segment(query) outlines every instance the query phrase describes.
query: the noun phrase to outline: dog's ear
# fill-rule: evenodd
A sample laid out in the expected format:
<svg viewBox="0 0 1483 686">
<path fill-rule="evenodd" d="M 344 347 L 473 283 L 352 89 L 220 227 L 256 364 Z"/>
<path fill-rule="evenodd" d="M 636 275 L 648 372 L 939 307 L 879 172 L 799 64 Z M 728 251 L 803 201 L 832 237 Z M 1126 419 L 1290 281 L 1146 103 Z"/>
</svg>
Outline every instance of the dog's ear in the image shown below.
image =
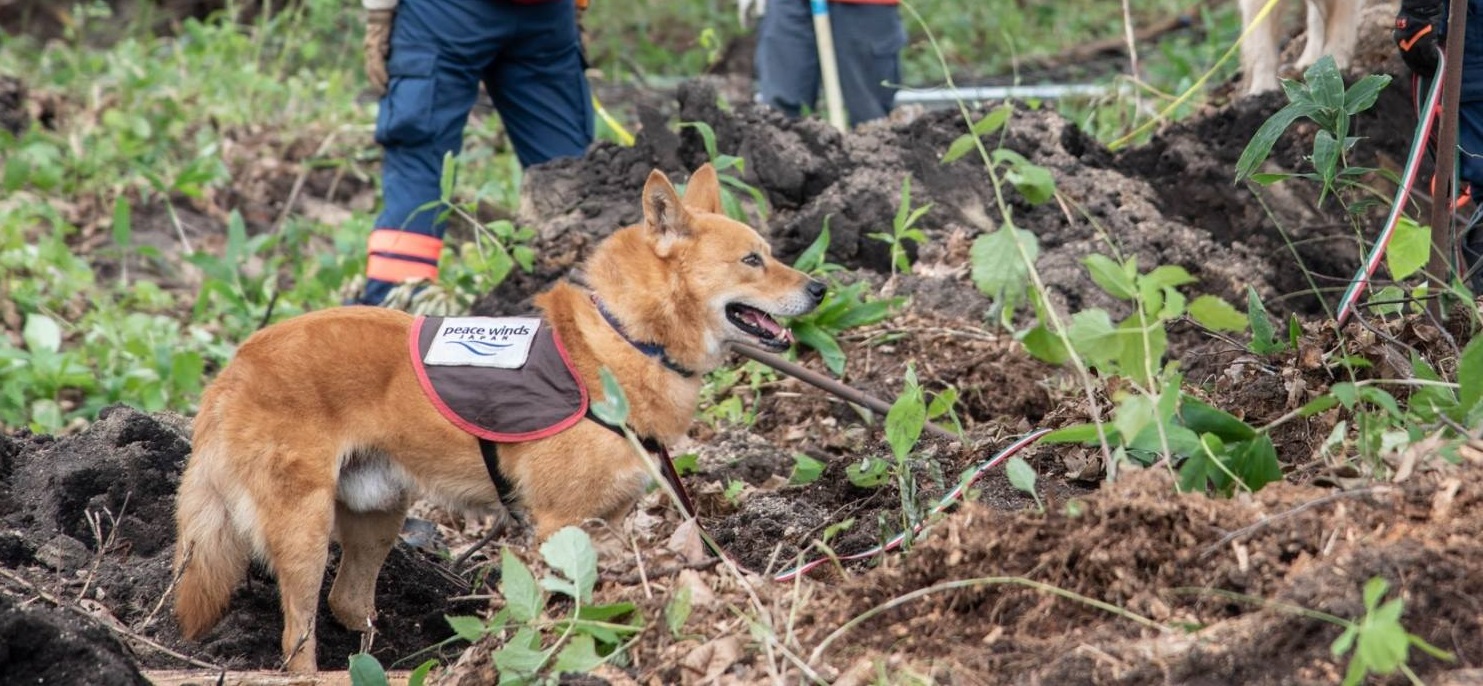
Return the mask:
<svg viewBox="0 0 1483 686">
<path fill-rule="evenodd" d="M 643 192 L 643 206 L 645 223 L 655 240 L 656 252 L 661 256 L 667 255 L 674 240 L 690 235 L 690 214 L 682 204 L 679 196 L 666 175 L 657 169 L 652 171 L 647 180 Z"/>
<path fill-rule="evenodd" d="M 706 163 L 696 170 L 691 176 L 686 186 L 683 200 L 685 205 L 691 208 L 708 213 L 721 213 L 721 203 L 720 188 L 717 173 L 712 164 Z"/>
</svg>

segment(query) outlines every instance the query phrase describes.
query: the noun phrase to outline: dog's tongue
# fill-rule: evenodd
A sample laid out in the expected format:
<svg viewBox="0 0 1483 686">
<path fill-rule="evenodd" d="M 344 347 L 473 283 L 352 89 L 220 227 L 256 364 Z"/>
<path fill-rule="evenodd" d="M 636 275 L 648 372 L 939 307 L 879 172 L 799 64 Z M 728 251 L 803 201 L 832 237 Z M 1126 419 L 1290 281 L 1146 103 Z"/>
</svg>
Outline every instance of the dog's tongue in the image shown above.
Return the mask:
<svg viewBox="0 0 1483 686">
<path fill-rule="evenodd" d="M 753 309 L 748 309 L 743 312 L 743 316 L 752 324 L 758 328 L 768 333 L 771 337 L 792 343 L 792 335 L 790 331 L 784 328 L 774 319 L 761 311 Z"/>
</svg>

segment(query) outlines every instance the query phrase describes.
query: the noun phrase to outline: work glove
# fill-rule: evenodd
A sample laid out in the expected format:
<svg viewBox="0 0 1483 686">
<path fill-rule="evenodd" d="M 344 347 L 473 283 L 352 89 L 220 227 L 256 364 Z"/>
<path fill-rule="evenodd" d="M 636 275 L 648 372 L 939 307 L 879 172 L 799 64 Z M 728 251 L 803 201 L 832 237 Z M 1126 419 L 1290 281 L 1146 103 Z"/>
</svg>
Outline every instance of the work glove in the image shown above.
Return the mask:
<svg viewBox="0 0 1483 686">
<path fill-rule="evenodd" d="M 386 63 L 389 52 L 394 10 L 368 10 L 367 21 L 363 45 L 366 74 L 374 92 L 379 96 L 386 94 L 389 80 Z"/>
<path fill-rule="evenodd" d="M 1424 77 L 1434 76 L 1438 66 L 1438 34 L 1442 10 L 1442 0 L 1402 0 L 1393 31 L 1393 37 L 1405 62 L 1412 71 Z"/>
</svg>

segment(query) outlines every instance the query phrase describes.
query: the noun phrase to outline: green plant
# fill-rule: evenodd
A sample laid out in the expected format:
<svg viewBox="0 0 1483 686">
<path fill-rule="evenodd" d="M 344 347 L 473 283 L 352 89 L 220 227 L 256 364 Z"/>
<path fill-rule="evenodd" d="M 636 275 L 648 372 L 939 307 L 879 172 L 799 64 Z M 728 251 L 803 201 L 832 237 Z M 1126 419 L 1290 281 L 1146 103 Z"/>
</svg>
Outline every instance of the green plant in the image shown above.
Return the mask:
<svg viewBox="0 0 1483 686">
<path fill-rule="evenodd" d="M 931 204 L 911 209 L 911 178 L 909 174 L 903 180 L 898 210 L 893 219 L 892 233 L 876 232 L 868 235 L 890 245 L 890 256 L 893 274 L 910 271 L 910 263 L 907 243 L 911 242 L 919 245 L 927 240 L 925 233 L 915 227 L 916 222 L 931 208 Z"/>
<path fill-rule="evenodd" d="M 1037 475 L 1033 467 L 1022 457 L 1017 455 L 1010 458 L 1005 465 L 1007 477 L 1013 487 L 1031 496 L 1034 500 L 1039 511 L 1044 512 L 1044 504 L 1036 488 Z"/>
<path fill-rule="evenodd" d="M 751 221 L 734 192 L 744 192 L 750 197 L 758 214 L 759 224 L 765 224 L 769 211 L 769 206 L 763 191 L 745 182 L 739 176 L 729 173 L 734 168 L 738 174 L 745 174 L 745 160 L 736 156 L 720 153 L 717 144 L 714 130 L 710 125 L 701 121 L 679 123 L 681 129 L 693 129 L 701 136 L 704 147 L 721 183 L 721 196 L 722 210 L 728 216 L 743 223 Z"/>
<path fill-rule="evenodd" d="M 827 464 L 804 453 L 799 452 L 794 454 L 795 465 L 790 475 L 789 481 L 790 485 L 806 485 L 818 480 L 822 476 Z"/>
<path fill-rule="evenodd" d="M 1415 647 L 1434 657 L 1451 662 L 1456 658 L 1450 653 L 1432 645 L 1420 637 L 1406 631 L 1399 619 L 1403 611 L 1403 599 L 1398 597 L 1380 604 L 1390 585 L 1383 577 L 1375 577 L 1367 581 L 1362 592 L 1366 615 L 1358 621 L 1343 621 L 1344 630 L 1331 646 L 1331 653 L 1337 658 L 1353 651 L 1343 682 L 1345 686 L 1360 684 L 1369 675 L 1388 675 L 1400 670 L 1414 684 L 1422 683 L 1408 665 L 1410 648 Z"/>
<path fill-rule="evenodd" d="M 837 375 L 844 374 L 846 357 L 836 337 L 843 331 L 880 322 L 888 317 L 904 302 L 904 298 L 869 299 L 866 294 L 871 284 L 862 280 L 843 286 L 829 276 L 842 268 L 826 261 L 830 236 L 827 217 L 820 233 L 805 251 L 795 260 L 794 268 L 829 281 L 830 287 L 820 305 L 807 314 L 791 318 L 787 324 L 799 344 L 812 348 L 818 352 L 830 371 Z"/>
<path fill-rule="evenodd" d="M 594 604 L 592 595 L 597 579 L 597 554 L 588 535 L 580 529 L 568 526 L 552 535 L 539 547 L 543 559 L 555 573 L 537 580 L 531 570 L 507 549 L 502 551 L 500 589 L 506 605 L 487 621 L 468 616 L 447 617 L 457 636 L 472 643 L 490 634 L 502 639 L 501 645 L 491 656 L 500 673 L 500 684 L 526 684 L 540 682 L 542 674 L 586 673 L 621 653 L 626 640 L 642 630 L 642 619 L 632 603 Z M 572 602 L 571 611 L 556 619 L 546 616 L 547 601 L 552 593 L 563 596 Z"/>
<path fill-rule="evenodd" d="M 1335 189 L 1336 182 L 1353 182 L 1374 170 L 1349 166 L 1346 157 L 1360 138 L 1349 136 L 1351 117 L 1372 106 L 1392 78 L 1387 75 L 1368 75 L 1346 89 L 1341 75 L 1332 57 L 1326 55 L 1304 72 L 1304 83 L 1284 79 L 1281 83 L 1290 103 L 1270 117 L 1257 131 L 1237 161 L 1236 182 L 1248 178 L 1264 184 L 1295 177 L 1319 181 L 1322 186 L 1319 202 Z M 1314 171 L 1295 174 L 1260 174 L 1255 171 L 1266 159 L 1275 143 L 1289 126 L 1300 118 L 1307 118 L 1318 124 L 1319 130 L 1315 136 L 1311 155 Z"/>
</svg>

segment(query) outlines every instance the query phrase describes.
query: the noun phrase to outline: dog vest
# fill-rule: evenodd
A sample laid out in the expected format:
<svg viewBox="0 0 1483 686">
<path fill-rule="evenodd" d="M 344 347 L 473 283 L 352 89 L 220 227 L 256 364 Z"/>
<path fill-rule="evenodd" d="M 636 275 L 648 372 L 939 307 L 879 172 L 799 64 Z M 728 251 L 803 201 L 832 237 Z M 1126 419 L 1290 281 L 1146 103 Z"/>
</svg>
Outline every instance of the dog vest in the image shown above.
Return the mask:
<svg viewBox="0 0 1483 686">
<path fill-rule="evenodd" d="M 537 317 L 417 317 L 409 333 L 409 349 L 420 385 L 430 402 L 455 426 L 481 439 L 504 443 L 529 441 L 549 437 L 574 425 L 586 415 L 590 397 L 553 328 Z"/>
</svg>

